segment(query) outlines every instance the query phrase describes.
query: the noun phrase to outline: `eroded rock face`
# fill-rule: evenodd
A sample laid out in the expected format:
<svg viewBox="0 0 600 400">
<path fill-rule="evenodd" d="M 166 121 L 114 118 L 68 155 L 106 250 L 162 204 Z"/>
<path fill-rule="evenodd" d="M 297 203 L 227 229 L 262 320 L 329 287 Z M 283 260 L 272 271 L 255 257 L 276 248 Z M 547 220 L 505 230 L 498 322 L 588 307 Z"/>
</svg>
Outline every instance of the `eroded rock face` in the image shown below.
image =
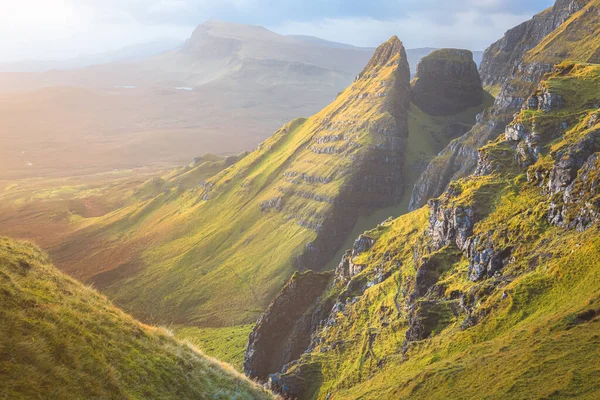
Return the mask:
<svg viewBox="0 0 600 400">
<path fill-rule="evenodd" d="M 600 164 L 599 160 L 600 144 L 600 129 L 589 132 L 579 141 L 552 155 L 555 161 L 547 180 L 546 189 L 552 200 L 548 214 L 548 219 L 552 224 L 569 228 L 576 228 L 581 231 L 586 229 L 598 222 L 600 213 L 600 201 L 597 196 L 600 192 Z"/>
<path fill-rule="evenodd" d="M 353 277 L 359 274 L 363 269 L 365 265 L 355 264 L 353 258 L 371 249 L 375 243 L 376 240 L 363 234 L 358 237 L 355 241 L 352 249 L 347 251 L 342 258 L 335 272 L 335 277 L 336 281 L 346 282 Z"/>
<path fill-rule="evenodd" d="M 472 207 L 468 206 L 449 206 L 447 201 L 440 199 L 429 200 L 430 215 L 428 232 L 433 242 L 434 249 L 438 250 L 445 246 L 453 243 L 460 249 L 464 249 L 468 238 L 473 234 L 473 227 L 475 223 L 475 215 Z"/>
<path fill-rule="evenodd" d="M 402 43 L 397 37 L 393 37 L 377 49 L 367 66 L 357 77 L 357 81 L 378 79 L 381 68 L 394 67 L 394 80 L 384 82 L 388 90 L 382 98 L 381 116 L 373 121 L 369 120 L 359 124 L 354 121 L 346 121 L 343 126 L 337 126 L 328 121 L 323 121 L 324 127 L 334 130 L 342 130 L 345 136 L 351 137 L 354 132 L 368 130 L 373 135 L 373 144 L 361 147 L 361 152 L 352 156 L 356 170 L 344 185 L 334 203 L 334 209 L 318 226 L 317 237 L 296 260 L 296 266 L 301 270 L 313 269 L 317 270 L 328 263 L 331 257 L 343 243 L 360 215 L 368 214 L 374 210 L 396 204 L 403 194 L 405 176 L 404 165 L 406 142 L 408 135 L 408 115 L 410 107 L 410 71 L 405 49 Z M 336 152 L 340 149 L 330 143 L 328 134 L 325 147 L 320 147 L 318 151 Z M 360 93 L 360 98 L 367 102 L 372 97 L 371 93 Z M 353 145 L 350 140 L 345 145 Z"/>
<path fill-rule="evenodd" d="M 481 104 L 483 97 L 483 90 L 480 77 L 471 51 L 455 49 L 441 49 L 434 52 L 421 60 L 417 67 L 417 75 L 411 84 L 413 102 L 424 111 L 432 115 L 450 115 L 457 114 L 468 108 Z"/>
<path fill-rule="evenodd" d="M 597 196 L 600 192 L 600 153 L 596 153 L 587 160 L 577 177 L 565 191 L 563 198 L 565 205 L 561 213 L 562 222 L 572 229 L 576 229 L 580 232 L 600 223 L 600 197 Z"/>
<path fill-rule="evenodd" d="M 493 242 L 485 235 L 469 238 L 465 245 L 465 253 L 469 261 L 469 267 L 468 272 L 470 281 L 479 281 L 493 277 L 496 273 L 501 271 L 504 266 L 509 262 L 512 248 L 500 249 L 496 249 Z"/>
<path fill-rule="evenodd" d="M 266 381 L 270 374 L 280 371 L 288 363 L 298 358 L 309 347 L 311 334 L 330 311 L 331 305 L 326 302 L 315 309 L 318 300 L 332 280 L 333 273 L 317 273 L 309 271 L 303 273 L 296 273 L 286 285 L 264 314 L 259 319 L 249 338 L 244 361 L 244 371 L 250 378 Z"/>
</svg>

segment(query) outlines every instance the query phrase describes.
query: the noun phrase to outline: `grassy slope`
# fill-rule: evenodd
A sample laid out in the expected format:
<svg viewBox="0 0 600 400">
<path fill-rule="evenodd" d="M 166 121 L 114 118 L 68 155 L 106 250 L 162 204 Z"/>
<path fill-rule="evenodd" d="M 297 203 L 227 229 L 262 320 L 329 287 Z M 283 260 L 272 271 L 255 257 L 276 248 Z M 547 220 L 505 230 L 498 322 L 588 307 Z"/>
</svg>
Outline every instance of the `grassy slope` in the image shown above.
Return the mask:
<svg viewBox="0 0 600 400">
<path fill-rule="evenodd" d="M 182 327 L 175 329 L 175 337 L 189 342 L 199 349 L 204 353 L 230 364 L 239 371 L 243 371 L 244 354 L 249 336 L 252 330 L 254 325 L 241 325 L 232 327 L 212 328 Z"/>
<path fill-rule="evenodd" d="M 427 207 L 385 224 L 367 234 L 379 239 L 372 250 L 354 260 L 369 267 L 353 279 L 365 281 L 373 280 L 376 268 L 391 271 L 391 278 L 367 290 L 353 306 L 347 306 L 345 315 L 339 312 L 335 324 L 319 333 L 324 341 L 293 370 L 308 370 L 307 365 L 319 365 L 323 376 L 313 378 L 324 382 L 317 392 L 317 398 L 347 399 L 414 398 L 424 399 L 455 398 L 525 399 L 534 398 L 572 398 L 595 399 L 600 396 L 599 374 L 600 314 L 600 228 L 596 226 L 582 232 L 551 226 L 545 221 L 550 202 L 540 186 L 526 182 L 525 172 L 515 164 L 513 151 L 502 136 L 483 150 L 496 157 L 499 172 L 489 176 L 472 177 L 453 183 L 453 189 L 461 194 L 451 200 L 454 205 L 472 205 L 484 218 L 475 225 L 474 235 L 488 234 L 497 248 L 513 247 L 513 259 L 502 271 L 501 278 L 474 283 L 467 279 L 468 261 L 460 251 L 447 247 L 431 255 L 443 265 L 438 286 L 443 289 L 441 306 L 435 308 L 434 328 L 430 338 L 406 345 L 405 335 L 408 325 L 407 295 L 411 293 L 415 275 L 413 248 L 419 245 L 429 212 Z M 549 168 L 551 153 L 589 132 L 586 123 L 600 92 L 600 65 L 578 66 L 568 75 L 557 74 L 543 84 L 565 98 L 566 106 L 555 112 L 523 111 L 518 119 L 522 121 L 536 121 L 543 145 L 541 160 L 529 168 L 536 170 Z M 458 291 L 478 299 L 474 309 L 481 318 L 478 324 L 465 330 L 460 327 L 466 316 L 460 312 L 459 300 L 452 295 Z M 564 120 L 575 121 L 564 135 L 556 139 L 555 126 Z M 333 343 L 339 344 L 335 350 L 329 350 Z"/>
<path fill-rule="evenodd" d="M 248 399 L 274 398 L 261 388 L 238 374 L 230 367 L 208 358 L 186 345 L 179 343 L 159 330 L 141 324 L 122 312 L 95 291 L 67 277 L 50 265 L 47 256 L 31 244 L 0 237 L 0 398 L 15 399 L 49 398 L 72 399 L 92 398 L 113 399 L 179 399 L 183 398 Z"/>
<path fill-rule="evenodd" d="M 116 234 L 116 241 L 111 232 L 121 230 L 125 232 L 138 221 L 129 217 L 148 203 L 155 206 L 139 225 L 142 233 L 157 220 L 165 219 L 161 226 L 155 228 L 159 237 L 170 212 L 180 212 L 187 206 L 181 201 L 190 197 L 196 199 L 202 188 L 197 186 L 207 180 L 213 171 L 222 169 L 221 160 L 205 157 L 197 164 L 164 173 L 160 178 L 145 180 L 157 173 L 153 171 L 142 173 L 119 172 L 116 178 L 111 174 L 103 174 L 93 179 L 87 178 L 53 180 L 41 182 L 33 180 L 7 186 L 0 195 L 1 202 L 0 213 L 4 220 L 2 225 L 6 232 L 20 237 L 34 239 L 50 250 L 63 270 L 81 279 L 88 280 L 93 274 L 102 273 L 103 269 L 90 271 L 81 268 L 87 258 L 96 263 L 103 259 L 103 266 L 125 264 L 131 255 L 128 245 L 137 238 L 135 234 Z M 407 186 L 411 187 L 418 174 L 415 165 L 419 165 L 433 157 L 448 142 L 442 128 L 452 119 L 468 124 L 487 103 L 453 117 L 431 117 L 412 105 L 409 120 L 409 137 L 405 170 L 408 174 Z M 177 336 L 188 339 L 206 353 L 228 362 L 237 368 L 241 365 L 242 352 L 228 349 L 229 341 L 245 346 L 249 326 L 231 328 L 236 337 L 230 339 L 230 328 L 222 328 L 226 335 L 224 340 L 220 341 L 219 329 L 177 329 Z M 405 200 L 399 206 L 378 211 L 369 216 L 360 218 L 350 239 L 391 215 L 396 216 L 406 213 L 407 205 Z M 56 243 L 64 243 L 77 230 L 72 247 L 56 248 Z M 69 260 L 73 253 L 80 250 L 81 263 L 73 263 Z M 238 323 L 234 318 L 222 321 L 227 325 Z M 89 238 L 83 233 L 89 229 L 96 232 Z M 193 228 L 191 220 L 183 223 Z M 123 243 L 117 242 L 125 237 L 127 241 Z M 102 287 L 102 280 L 95 285 Z M 191 258 L 184 262 L 193 263 Z"/>
<path fill-rule="evenodd" d="M 588 0 L 586 5 L 583 9 L 576 13 L 564 24 L 555 31 L 546 37 L 538 46 L 530 51 L 527 56 L 525 61 L 539 61 L 557 64 L 565 60 L 576 60 L 582 62 L 589 62 L 600 63 L 600 26 L 598 23 L 598 9 L 600 6 L 600 1 L 596 0 Z"/>
</svg>

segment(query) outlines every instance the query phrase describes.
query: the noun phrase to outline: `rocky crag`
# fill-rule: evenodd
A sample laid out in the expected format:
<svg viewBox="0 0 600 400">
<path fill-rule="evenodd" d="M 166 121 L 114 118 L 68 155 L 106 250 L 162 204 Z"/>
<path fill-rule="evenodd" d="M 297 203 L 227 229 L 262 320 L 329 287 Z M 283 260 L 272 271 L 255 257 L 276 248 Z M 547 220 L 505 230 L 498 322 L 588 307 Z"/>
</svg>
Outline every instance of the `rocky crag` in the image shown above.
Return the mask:
<svg viewBox="0 0 600 400">
<path fill-rule="evenodd" d="M 322 268 L 341 246 L 359 217 L 375 210 L 398 203 L 407 185 L 405 169 L 409 127 L 410 97 L 410 73 L 404 46 L 395 36 L 379 47 L 353 84 L 344 91 L 327 107 L 310 118 L 294 120 L 276 132 L 253 151 L 223 165 L 222 171 L 209 178 L 188 171 L 184 181 L 175 181 L 168 175 L 144 197 L 141 190 L 120 209 L 84 226 L 52 251 L 70 271 L 77 271 L 76 276 L 94 282 L 120 304 L 145 321 L 215 326 L 254 322 L 295 271 Z M 78 254 L 78 246 L 84 242 L 88 245 L 115 249 L 110 254 L 94 251 Z"/>
<path fill-rule="evenodd" d="M 330 312 L 331 306 L 326 300 L 315 308 L 315 299 L 320 296 L 331 282 L 333 276 L 333 272 L 317 273 L 309 271 L 302 273 L 296 273 L 284 287 L 276 299 L 259 319 L 249 339 L 249 345 L 246 350 L 244 369 L 248 375 L 264 381 L 268 378 L 269 372 L 281 370 L 285 365 L 297 359 L 309 346 L 311 333 L 317 329 L 319 323 Z"/>
<path fill-rule="evenodd" d="M 485 51 L 480 70 L 483 86 L 496 96 L 495 104 L 479 116 L 477 125 L 462 137 L 451 142 L 443 152 L 432 161 L 415 184 L 409 208 L 413 210 L 425 204 L 429 198 L 439 196 L 451 181 L 467 175 L 475 169 L 477 161 L 477 149 L 501 133 L 504 126 L 512 119 L 512 115 L 520 109 L 530 92 L 535 89 L 544 74 L 552 70 L 553 66 L 565 59 L 570 59 L 583 62 L 594 61 L 600 46 L 598 42 L 597 11 L 599 2 L 582 0 L 558 0 L 554 6 L 537 15 L 532 19 L 508 31 L 502 39 L 492 45 Z"/>
<path fill-rule="evenodd" d="M 448 115 L 457 114 L 468 108 L 476 106 L 482 102 L 484 93 L 478 71 L 471 52 L 467 50 L 451 49 L 443 49 L 435 51 L 421 60 L 418 65 L 415 79 L 411 82 L 412 92 L 412 101 L 421 109 L 431 115 Z"/>
<path fill-rule="evenodd" d="M 452 183 L 441 197 L 429 201 L 427 206 L 394 220 L 389 220 L 358 238 L 352 250 L 343 257 L 332 284 L 314 299 L 312 309 L 334 303 L 325 319 L 321 311 L 313 316 L 321 319 L 303 355 L 268 377 L 269 386 L 291 398 L 309 399 L 477 397 L 484 393 L 492 398 L 570 396 L 592 398 L 600 394 L 600 386 L 593 377 L 598 371 L 592 360 L 599 358 L 597 339 L 600 263 L 600 65 L 564 62 L 556 67 L 532 94 L 497 139 L 479 149 L 476 173 Z M 560 377 L 575 369 L 581 379 L 561 381 Z M 472 384 L 485 376 L 496 376 L 492 384 Z"/>
</svg>

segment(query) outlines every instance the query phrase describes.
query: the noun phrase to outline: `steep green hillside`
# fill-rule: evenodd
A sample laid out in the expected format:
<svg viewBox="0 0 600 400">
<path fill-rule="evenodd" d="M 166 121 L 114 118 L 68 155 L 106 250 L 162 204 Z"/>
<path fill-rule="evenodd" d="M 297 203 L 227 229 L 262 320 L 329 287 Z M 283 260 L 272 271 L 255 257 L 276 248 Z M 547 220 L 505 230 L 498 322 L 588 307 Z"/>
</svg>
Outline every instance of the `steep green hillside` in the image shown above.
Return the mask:
<svg viewBox="0 0 600 400">
<path fill-rule="evenodd" d="M 600 65 L 564 63 L 555 68 L 500 137 L 479 150 L 479 161 L 475 174 L 451 184 L 446 192 L 423 208 L 392 221 L 387 221 L 361 236 L 337 268 L 335 281 L 302 318 L 322 321 L 313 332 L 307 354 L 268 379 L 272 387 L 303 399 L 489 398 L 493 399 L 566 398 L 599 399 L 600 395 L 600 252 Z M 250 343 L 247 366 L 260 350 Z M 259 325 L 252 337 L 259 338 L 270 333 Z M 323 318 L 322 307 L 333 304 Z"/>
<path fill-rule="evenodd" d="M 50 265 L 47 256 L 31 244 L 0 237 L 0 399 L 233 399 L 269 399 L 274 397 L 227 366 L 206 357 L 192 348 L 176 341 L 158 329 L 142 325 L 116 308 L 96 291 L 65 276 Z"/>
<path fill-rule="evenodd" d="M 404 50 L 396 37 L 382 46 L 356 82 L 320 113 L 309 119 L 298 119 L 286 125 L 241 161 L 191 190 L 169 189 L 143 203 L 136 203 L 94 221 L 55 251 L 70 271 L 82 271 L 120 304 L 145 319 L 218 326 L 229 325 L 233 322 L 253 322 L 257 314 L 264 308 L 295 269 L 310 265 L 322 256 L 338 235 L 341 241 L 355 217 L 375 207 L 394 203 L 402 191 L 403 143 L 407 134 L 408 92 L 409 73 Z M 91 241 L 106 240 L 102 246 L 75 259 L 70 251 L 75 245 L 79 249 L 88 236 Z M 113 265 L 114 269 L 101 273 L 88 268 L 107 256 L 105 265 Z M 371 191 L 376 191 L 377 196 L 366 196 Z"/>
</svg>

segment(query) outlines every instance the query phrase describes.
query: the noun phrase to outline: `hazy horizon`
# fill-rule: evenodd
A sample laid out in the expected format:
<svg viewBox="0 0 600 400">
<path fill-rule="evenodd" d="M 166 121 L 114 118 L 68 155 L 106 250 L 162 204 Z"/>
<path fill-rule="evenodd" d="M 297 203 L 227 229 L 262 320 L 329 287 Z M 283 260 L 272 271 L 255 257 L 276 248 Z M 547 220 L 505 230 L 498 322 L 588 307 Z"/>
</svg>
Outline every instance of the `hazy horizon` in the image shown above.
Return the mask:
<svg viewBox="0 0 600 400">
<path fill-rule="evenodd" d="M 300 6 L 287 1 L 271 4 L 262 0 L 240 0 L 192 2 L 188 0 L 129 0 L 125 1 L 69 0 L 25 0 L 17 2 L 0 2 L 0 31 L 5 39 L 0 41 L 0 62 L 13 62 L 39 60 L 63 60 L 118 50 L 126 47 L 164 39 L 186 40 L 197 26 L 209 20 L 258 25 L 283 35 L 304 35 L 364 47 L 375 47 L 393 35 L 399 36 L 408 48 L 451 47 L 483 50 L 513 26 L 528 19 L 538 11 L 551 5 L 550 0 L 537 0 L 524 4 L 514 1 L 487 0 L 483 1 L 463 0 L 442 5 L 430 1 L 398 0 L 378 0 L 376 5 L 367 6 L 354 1 L 338 1 Z"/>
</svg>

